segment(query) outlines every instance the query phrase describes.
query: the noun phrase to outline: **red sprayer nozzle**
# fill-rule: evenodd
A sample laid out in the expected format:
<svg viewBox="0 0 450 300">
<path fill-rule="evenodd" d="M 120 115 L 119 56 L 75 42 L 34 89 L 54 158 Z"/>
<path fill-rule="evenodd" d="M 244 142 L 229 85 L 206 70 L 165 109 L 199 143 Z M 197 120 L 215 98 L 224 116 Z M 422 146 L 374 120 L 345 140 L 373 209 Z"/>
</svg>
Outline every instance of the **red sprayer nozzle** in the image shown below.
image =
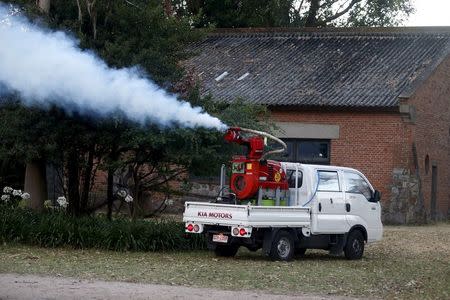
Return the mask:
<svg viewBox="0 0 450 300">
<path fill-rule="evenodd" d="M 264 162 L 264 158 L 268 155 L 285 151 L 286 145 L 283 141 L 265 132 L 249 129 L 237 127 L 230 127 L 225 134 L 224 139 L 228 142 L 246 146 L 247 150 L 246 156 L 237 156 L 232 159 L 232 173 L 230 181 L 230 188 L 239 200 L 243 200 L 255 198 L 259 189 L 263 188 L 267 193 L 270 189 L 273 193 L 277 189 L 284 191 L 288 190 L 288 184 L 286 179 L 286 175 L 279 162 L 268 160 Z M 265 144 L 263 139 L 269 138 L 280 144 L 282 148 L 270 151 L 264 153 Z"/>
<path fill-rule="evenodd" d="M 268 156 L 272 154 L 282 153 L 287 150 L 287 145 L 283 141 L 276 137 L 268 133 L 251 129 L 244 128 L 238 127 L 230 127 L 225 134 L 224 139 L 229 142 L 247 146 L 249 148 L 248 157 L 255 159 L 263 159 Z M 276 142 L 282 146 L 282 148 L 269 151 L 263 154 L 264 146 L 264 138 L 270 139 Z M 241 133 L 253 134 L 253 136 L 247 137 L 243 137 Z"/>
</svg>

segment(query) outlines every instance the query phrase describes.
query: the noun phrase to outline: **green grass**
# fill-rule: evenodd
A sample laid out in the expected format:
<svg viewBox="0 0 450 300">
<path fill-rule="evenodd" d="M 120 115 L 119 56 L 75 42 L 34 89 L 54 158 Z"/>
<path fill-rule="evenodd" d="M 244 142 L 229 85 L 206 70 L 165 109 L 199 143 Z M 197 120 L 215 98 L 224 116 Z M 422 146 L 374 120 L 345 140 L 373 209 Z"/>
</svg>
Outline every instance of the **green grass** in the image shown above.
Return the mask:
<svg viewBox="0 0 450 300">
<path fill-rule="evenodd" d="M 10 244 L 0 245 L 0 273 L 12 273 L 57 275 L 88 279 L 97 279 L 196 286 L 235 290 L 257 290 L 284 294 L 307 293 L 327 295 L 346 295 L 360 297 L 371 297 L 411 299 L 450 299 L 450 224 L 439 225 L 411 227 L 386 227 L 383 241 L 367 247 L 364 258 L 359 261 L 348 261 L 340 257 L 329 256 L 326 252 L 308 251 L 305 257 L 288 263 L 272 262 L 263 257 L 260 252 L 252 253 L 242 248 L 235 258 L 216 258 L 212 253 L 204 251 L 184 252 L 117 252 L 98 250 L 78 250 L 67 248 L 52 249 Z"/>
</svg>

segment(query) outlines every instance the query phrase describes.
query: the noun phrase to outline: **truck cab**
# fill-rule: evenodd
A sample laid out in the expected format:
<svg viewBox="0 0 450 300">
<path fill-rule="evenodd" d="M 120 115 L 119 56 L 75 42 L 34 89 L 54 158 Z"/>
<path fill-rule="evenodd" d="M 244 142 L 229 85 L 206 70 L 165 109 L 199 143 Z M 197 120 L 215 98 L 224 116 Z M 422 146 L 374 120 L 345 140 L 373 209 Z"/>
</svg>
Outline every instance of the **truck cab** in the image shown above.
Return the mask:
<svg viewBox="0 0 450 300">
<path fill-rule="evenodd" d="M 380 195 L 372 186 L 366 177 L 359 171 L 351 168 L 331 166 L 298 164 L 294 163 L 281 163 L 287 169 L 290 197 L 293 201 L 289 205 L 307 206 L 311 208 L 311 234 L 332 234 L 349 231 L 354 226 L 362 226 L 365 230 L 364 235 L 368 242 L 380 240 L 382 235 Z"/>
</svg>

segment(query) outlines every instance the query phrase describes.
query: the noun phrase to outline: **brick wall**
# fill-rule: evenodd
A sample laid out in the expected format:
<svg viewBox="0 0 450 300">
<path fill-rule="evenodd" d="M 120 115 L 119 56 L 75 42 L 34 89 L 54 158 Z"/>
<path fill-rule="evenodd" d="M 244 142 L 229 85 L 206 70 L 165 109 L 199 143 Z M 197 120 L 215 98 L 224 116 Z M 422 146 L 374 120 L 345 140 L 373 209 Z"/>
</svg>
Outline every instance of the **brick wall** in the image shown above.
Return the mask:
<svg viewBox="0 0 450 300">
<path fill-rule="evenodd" d="M 438 180 L 437 197 L 437 219 L 447 218 L 450 209 L 449 205 L 450 201 L 450 94 L 450 56 L 448 56 L 435 70 L 428 78 L 405 103 L 414 106 L 416 111 L 416 120 L 415 125 L 412 125 L 413 141 L 416 145 L 419 165 L 419 170 L 422 186 L 423 197 L 428 214 L 430 214 L 431 202 L 431 178 L 433 164 L 437 166 L 437 176 Z M 429 168 L 428 172 L 426 171 L 425 160 L 427 154 L 429 157 Z"/>
</svg>

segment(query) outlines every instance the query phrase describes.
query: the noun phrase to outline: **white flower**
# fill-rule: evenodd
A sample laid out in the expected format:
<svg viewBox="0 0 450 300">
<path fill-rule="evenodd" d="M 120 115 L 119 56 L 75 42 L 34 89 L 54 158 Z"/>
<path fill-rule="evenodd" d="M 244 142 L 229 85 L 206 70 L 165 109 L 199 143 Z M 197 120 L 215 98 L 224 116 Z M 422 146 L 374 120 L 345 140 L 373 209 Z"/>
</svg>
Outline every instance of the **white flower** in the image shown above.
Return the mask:
<svg viewBox="0 0 450 300">
<path fill-rule="evenodd" d="M 8 202 L 10 199 L 10 195 L 2 195 L 1 198 L 2 201 Z"/>
<path fill-rule="evenodd" d="M 117 193 L 118 196 L 122 198 L 125 198 L 127 196 L 127 192 L 124 190 L 119 190 Z"/>
<path fill-rule="evenodd" d="M 133 202 L 133 197 L 129 195 L 127 195 L 124 200 L 128 203 Z"/>
<path fill-rule="evenodd" d="M 12 193 L 13 196 L 19 196 L 19 198 L 22 194 L 22 191 L 20 190 L 13 190 Z"/>
<path fill-rule="evenodd" d="M 27 200 L 31 198 L 30 194 L 25 192 L 25 194 L 24 192 L 21 196 L 23 200 Z"/>
<path fill-rule="evenodd" d="M 52 202 L 51 200 L 45 200 L 44 202 L 44 206 L 45 208 L 49 208 L 53 207 Z"/>
<path fill-rule="evenodd" d="M 9 194 L 13 192 L 13 188 L 7 186 L 5 187 L 4 187 L 3 191 L 5 194 Z"/>
<path fill-rule="evenodd" d="M 173 205 L 174 204 L 174 200 L 172 199 L 166 199 L 165 202 L 166 205 L 169 206 Z"/>
<path fill-rule="evenodd" d="M 57 198 L 57 202 L 60 207 L 65 208 L 68 206 L 68 202 L 64 196 L 61 196 Z"/>
</svg>

